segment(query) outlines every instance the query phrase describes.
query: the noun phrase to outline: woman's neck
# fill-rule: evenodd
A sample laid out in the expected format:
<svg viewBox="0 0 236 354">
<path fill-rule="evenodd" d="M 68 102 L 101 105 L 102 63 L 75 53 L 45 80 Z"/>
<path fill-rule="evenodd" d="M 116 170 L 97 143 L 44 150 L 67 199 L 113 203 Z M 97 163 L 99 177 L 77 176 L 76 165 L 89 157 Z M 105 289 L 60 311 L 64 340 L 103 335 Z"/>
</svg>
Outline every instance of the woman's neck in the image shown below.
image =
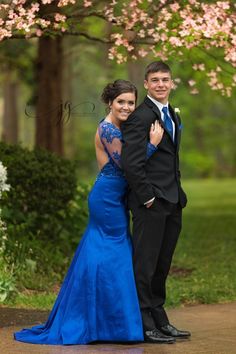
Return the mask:
<svg viewBox="0 0 236 354">
<path fill-rule="evenodd" d="M 121 125 L 120 121 L 113 116 L 112 113 L 110 113 L 106 116 L 105 120 L 111 123 L 119 129 L 120 129 L 120 125 Z"/>
</svg>

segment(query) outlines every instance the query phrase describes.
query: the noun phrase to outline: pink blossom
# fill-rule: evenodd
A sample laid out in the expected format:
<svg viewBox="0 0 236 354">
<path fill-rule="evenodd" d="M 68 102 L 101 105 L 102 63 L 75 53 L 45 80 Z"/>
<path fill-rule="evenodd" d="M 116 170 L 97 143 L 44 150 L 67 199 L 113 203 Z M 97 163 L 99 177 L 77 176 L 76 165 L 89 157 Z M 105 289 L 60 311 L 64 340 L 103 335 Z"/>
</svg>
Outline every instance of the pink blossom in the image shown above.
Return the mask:
<svg viewBox="0 0 236 354">
<path fill-rule="evenodd" d="M 13 0 L 13 4 L 16 5 L 24 5 L 26 1 L 27 0 Z"/>
<path fill-rule="evenodd" d="M 138 33 L 138 36 L 142 38 L 145 38 L 145 32 L 142 28 Z"/>
<path fill-rule="evenodd" d="M 117 61 L 118 65 L 119 64 L 123 63 L 127 61 L 127 57 L 120 53 L 118 53 L 116 57 Z"/>
<path fill-rule="evenodd" d="M 115 47 L 111 47 L 109 50 L 109 54 L 108 55 L 109 59 L 113 60 L 113 58 L 114 60 L 117 54 L 117 49 Z"/>
<path fill-rule="evenodd" d="M 49 4 L 53 2 L 53 0 L 41 0 L 42 2 L 42 4 Z"/>
<path fill-rule="evenodd" d="M 157 42 L 160 40 L 160 34 L 158 33 L 153 33 L 152 38 L 153 36 L 154 41 Z"/>
<path fill-rule="evenodd" d="M 0 10 L 8 10 L 9 9 L 9 5 L 5 4 L 0 4 Z"/>
<path fill-rule="evenodd" d="M 169 38 L 169 43 L 170 41 L 171 45 L 178 47 L 182 46 L 183 45 L 182 40 L 177 37 L 173 37 L 173 36 Z"/>
<path fill-rule="evenodd" d="M 232 92 L 232 88 L 230 87 L 226 87 L 225 89 L 227 97 L 231 97 Z"/>
<path fill-rule="evenodd" d="M 199 63 L 201 64 L 195 64 L 192 66 L 194 70 L 205 71 L 206 67 L 205 69 L 205 64 L 203 63 Z"/>
<path fill-rule="evenodd" d="M 206 64 L 202 63 L 198 65 L 198 67 L 200 71 L 204 71 L 205 69 L 205 65 Z"/>
<path fill-rule="evenodd" d="M 41 37 L 43 33 L 40 29 L 37 29 L 36 31 L 36 35 L 37 37 Z"/>
<path fill-rule="evenodd" d="M 190 93 L 193 95 L 199 94 L 199 90 L 196 88 L 192 88 L 194 89 L 191 89 Z"/>
<path fill-rule="evenodd" d="M 179 78 L 175 78 L 174 81 L 175 83 L 179 84 L 181 81 L 181 79 Z"/>
<path fill-rule="evenodd" d="M 33 5 L 32 3 L 31 10 L 33 12 L 38 12 L 40 7 L 39 3 L 34 3 Z"/>
<path fill-rule="evenodd" d="M 162 33 L 160 37 L 161 41 L 166 42 L 168 38 L 168 36 L 164 33 Z"/>
<path fill-rule="evenodd" d="M 196 85 L 196 81 L 195 81 L 191 79 L 191 80 L 188 81 L 188 82 L 191 87 L 195 85 Z"/>
<path fill-rule="evenodd" d="M 227 10 L 231 7 L 230 6 L 228 1 L 217 1 L 217 3 L 216 3 L 218 7 L 224 9 L 222 10 Z"/>
<path fill-rule="evenodd" d="M 231 62 L 233 66 L 236 66 L 236 53 L 235 48 L 230 48 L 226 50 L 225 60 Z"/>
<path fill-rule="evenodd" d="M 88 7 L 92 6 L 92 1 L 84 0 L 84 4 L 83 5 L 84 7 Z"/>
<path fill-rule="evenodd" d="M 173 12 L 177 12 L 180 8 L 180 5 L 176 2 L 172 4 L 170 4 L 170 7 Z"/>
<path fill-rule="evenodd" d="M 138 51 L 139 56 L 143 57 L 147 56 L 148 52 L 149 51 L 147 51 L 142 48 Z"/>
<path fill-rule="evenodd" d="M 59 14 L 61 13 L 56 13 L 54 17 L 56 22 L 64 22 L 66 20 L 66 16 Z"/>
<path fill-rule="evenodd" d="M 62 7 L 66 6 L 70 4 L 74 4 L 77 2 L 74 0 L 59 0 L 58 7 Z M 50 2 L 53 0 L 49 0 Z"/>
</svg>

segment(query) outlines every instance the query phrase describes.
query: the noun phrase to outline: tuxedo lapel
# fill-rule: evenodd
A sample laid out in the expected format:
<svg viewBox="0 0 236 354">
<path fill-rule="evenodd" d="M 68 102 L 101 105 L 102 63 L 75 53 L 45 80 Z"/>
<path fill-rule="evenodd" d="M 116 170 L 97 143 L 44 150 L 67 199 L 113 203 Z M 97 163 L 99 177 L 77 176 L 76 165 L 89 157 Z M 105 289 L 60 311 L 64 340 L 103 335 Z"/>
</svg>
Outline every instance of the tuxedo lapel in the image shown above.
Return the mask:
<svg viewBox="0 0 236 354">
<path fill-rule="evenodd" d="M 162 127 L 167 133 L 168 134 L 170 135 L 164 124 L 163 120 L 161 118 L 161 113 L 157 106 L 147 97 L 146 96 L 144 102 L 154 111 L 157 116 L 157 118 L 159 122 Z"/>
<path fill-rule="evenodd" d="M 157 106 L 147 97 L 145 97 L 144 101 L 147 105 L 149 107 L 155 112 L 158 117 L 158 119 L 160 122 L 160 123 L 162 122 L 161 115 L 161 114 Z"/>
<path fill-rule="evenodd" d="M 180 139 L 180 122 L 178 117 L 171 105 L 169 105 L 169 108 L 168 106 L 171 116 L 171 117 L 173 120 L 175 124 L 175 137 L 177 151 L 179 149 Z"/>
</svg>

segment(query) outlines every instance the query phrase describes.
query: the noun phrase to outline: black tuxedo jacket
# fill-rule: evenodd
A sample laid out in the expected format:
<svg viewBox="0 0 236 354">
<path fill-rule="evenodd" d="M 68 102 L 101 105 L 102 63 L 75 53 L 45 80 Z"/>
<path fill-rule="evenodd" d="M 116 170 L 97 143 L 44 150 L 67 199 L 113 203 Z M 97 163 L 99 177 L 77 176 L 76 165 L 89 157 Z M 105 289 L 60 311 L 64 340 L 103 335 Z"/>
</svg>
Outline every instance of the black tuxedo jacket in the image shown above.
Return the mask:
<svg viewBox="0 0 236 354">
<path fill-rule="evenodd" d="M 172 118 L 175 124 L 175 143 L 172 139 L 165 127 L 161 118 L 161 114 L 157 106 L 146 96 L 143 103 L 136 108 L 136 109 L 121 126 L 123 137 L 123 144 L 121 156 L 121 162 L 125 175 L 130 187 L 129 203 L 133 203 L 143 204 L 155 196 L 166 200 L 173 203 L 179 203 L 183 208 L 187 202 L 186 195 L 181 187 L 179 165 L 179 149 L 181 134 L 181 123 L 180 118 L 169 105 L 169 109 Z M 146 157 L 147 143 L 149 139 L 149 133 L 151 124 L 158 120 L 164 129 L 163 137 L 156 151 L 148 160 Z"/>
</svg>

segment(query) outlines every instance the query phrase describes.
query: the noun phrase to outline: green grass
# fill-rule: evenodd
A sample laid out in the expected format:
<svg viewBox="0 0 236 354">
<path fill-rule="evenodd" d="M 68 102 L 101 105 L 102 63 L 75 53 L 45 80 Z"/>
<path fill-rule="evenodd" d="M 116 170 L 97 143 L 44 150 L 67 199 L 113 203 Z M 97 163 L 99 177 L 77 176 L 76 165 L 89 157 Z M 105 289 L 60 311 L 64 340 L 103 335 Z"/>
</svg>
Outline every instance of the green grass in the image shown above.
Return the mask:
<svg viewBox="0 0 236 354">
<path fill-rule="evenodd" d="M 18 293 L 14 299 L 15 300 L 9 300 L 4 303 L 4 306 L 11 307 L 20 308 L 35 309 L 46 310 L 50 310 L 52 307 L 54 303 L 56 298 L 56 294 L 53 292 L 43 292 L 37 293 L 35 292 L 34 294 L 24 293 Z"/>
<path fill-rule="evenodd" d="M 181 304 L 208 303 L 226 302 L 236 300 L 236 278 L 235 274 L 236 262 L 236 180 L 205 180 L 185 181 L 183 184 L 188 196 L 188 204 L 184 211 L 182 232 L 177 247 L 173 261 L 173 266 L 179 268 L 183 268 L 183 275 L 178 276 L 173 272 L 168 281 L 168 306 L 177 306 Z M 186 275 L 184 275 L 184 269 L 193 270 Z"/>
<path fill-rule="evenodd" d="M 169 307 L 178 306 L 182 304 L 210 303 L 225 302 L 236 300 L 236 278 L 235 274 L 236 262 L 236 180 L 198 180 L 184 181 L 183 185 L 188 195 L 188 206 L 184 209 L 183 224 L 183 229 L 177 247 L 173 261 L 173 266 L 179 270 L 179 272 L 172 272 L 168 279 L 167 304 Z M 50 309 L 54 302 L 56 296 L 55 292 L 42 292 L 34 293 L 19 293 L 16 297 L 14 301 L 8 301 L 5 305 L 20 307 L 43 309 Z"/>
</svg>

